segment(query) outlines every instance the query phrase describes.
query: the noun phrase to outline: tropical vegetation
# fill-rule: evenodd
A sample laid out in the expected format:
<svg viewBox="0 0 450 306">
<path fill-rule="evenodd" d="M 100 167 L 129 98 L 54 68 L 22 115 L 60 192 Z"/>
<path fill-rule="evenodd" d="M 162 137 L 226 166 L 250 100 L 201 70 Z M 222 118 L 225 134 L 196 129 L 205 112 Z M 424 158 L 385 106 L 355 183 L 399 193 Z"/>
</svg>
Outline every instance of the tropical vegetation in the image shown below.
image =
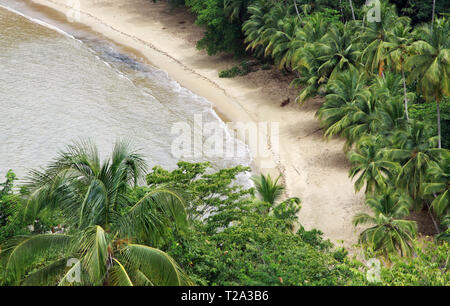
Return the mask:
<svg viewBox="0 0 450 306">
<path fill-rule="evenodd" d="M 450 201 L 449 189 L 450 183 L 450 23 L 446 1 L 371 1 L 293 0 L 173 0 L 171 4 L 187 6 L 196 17 L 196 23 L 205 28 L 205 35 L 197 45 L 211 54 L 226 52 L 239 56 L 251 56 L 265 64 L 270 63 L 293 79 L 291 85 L 299 88 L 297 103 L 308 103 L 309 98 L 319 95 L 324 99 L 316 115 L 327 137 L 345 138 L 344 150 L 351 164 L 348 176 L 355 181 L 355 191 L 364 190 L 367 208 L 372 212 L 355 215 L 352 223 L 360 229 L 359 242 L 367 258 L 378 257 L 386 264 L 381 267 L 380 283 L 387 285 L 449 285 Z M 125 142 L 118 142 L 109 159 L 102 162 L 95 146 L 87 141 L 71 145 L 43 170 L 32 170 L 27 183 L 17 186 L 15 174 L 10 170 L 0 188 L 0 280 L 2 284 L 171 285 L 367 285 L 366 266 L 349 256 L 345 248 L 333 246 L 317 229 L 306 231 L 298 221 L 301 201 L 297 198 L 282 200 L 283 187 L 277 179 L 262 175 L 253 178 L 254 187 L 249 188 L 236 184 L 236 177 L 250 169 L 241 167 L 213 171 L 209 163 L 178 163 L 178 169 L 169 171 L 157 166 L 148 172 L 143 158 Z M 435 230 L 430 237 L 422 236 L 414 215 L 422 211 Z M 221 73 L 227 77 L 252 73 L 246 64 Z M 80 277 L 78 283 L 70 281 L 77 272 Z M 73 266 L 66 266 L 70 259 L 76 259 Z"/>
<path fill-rule="evenodd" d="M 257 0 L 197 1 L 177 1 L 188 7 L 200 21 L 211 12 L 210 6 L 223 9 L 223 18 L 200 23 L 206 26 L 206 35 L 222 36 L 221 31 L 212 31 L 209 22 L 214 22 L 215 27 L 234 29 L 234 45 L 242 48 L 232 54 L 252 56 L 264 63 L 272 63 L 285 74 L 293 74 L 292 85 L 300 88 L 296 102 L 307 103 L 309 98 L 318 95 L 325 99 L 316 113 L 327 137 L 343 137 L 345 141 L 344 149 L 352 165 L 348 176 L 355 181 L 355 191 L 365 190 L 367 205 L 374 213 L 355 216 L 354 223 L 361 226 L 365 224 L 372 226 L 361 231 L 360 242 L 366 249 L 377 250 L 384 256 L 390 254 L 411 255 L 414 251 L 413 242 L 418 233 L 417 225 L 409 214 L 424 211 L 435 229 L 433 236 L 437 241 L 448 240 L 450 215 L 448 191 L 449 181 L 448 169 L 450 137 L 449 128 L 450 78 L 450 31 L 449 8 L 444 1 L 413 1 L 391 0 L 359 1 Z M 218 48 L 211 53 L 230 52 L 229 48 Z M 200 41 L 199 48 L 208 48 L 207 43 Z M 257 188 L 263 178 L 255 180 Z M 219 46 L 212 39 L 211 45 Z"/>
</svg>

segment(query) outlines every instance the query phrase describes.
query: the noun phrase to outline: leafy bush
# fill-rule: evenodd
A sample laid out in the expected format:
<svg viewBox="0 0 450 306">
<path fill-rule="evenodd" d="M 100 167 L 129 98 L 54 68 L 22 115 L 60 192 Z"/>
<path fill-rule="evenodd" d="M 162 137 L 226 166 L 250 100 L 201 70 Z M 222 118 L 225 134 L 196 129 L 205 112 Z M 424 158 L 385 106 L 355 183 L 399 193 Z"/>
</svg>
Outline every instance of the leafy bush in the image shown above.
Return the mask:
<svg viewBox="0 0 450 306">
<path fill-rule="evenodd" d="M 358 270 L 359 264 L 350 261 L 341 249 L 334 251 L 330 242 L 322 239 L 322 233 L 316 230 L 307 231 L 302 228 L 295 234 L 290 231 L 291 224 L 298 211 L 295 207 L 295 201 L 285 202 L 283 206 L 268 211 L 267 203 L 257 200 L 253 196 L 254 190 L 244 188 L 233 183 L 236 176 L 250 169 L 239 167 L 221 170 L 210 174 L 210 163 L 193 164 L 180 162 L 177 169 L 171 172 L 155 167 L 147 177 L 148 185 L 169 184 L 186 191 L 192 204 L 188 208 L 194 219 L 193 226 L 184 235 L 174 231 L 171 243 L 166 245 L 166 250 L 183 268 L 196 283 L 202 285 L 336 285 L 361 284 L 365 282 L 363 274 Z"/>
<path fill-rule="evenodd" d="M 235 66 L 230 69 L 221 71 L 219 73 L 219 77 L 224 78 L 232 78 L 239 75 L 239 76 L 243 76 L 248 74 L 248 73 L 252 72 L 251 63 L 250 63 L 246 61 L 242 61 L 239 66 Z"/>
<path fill-rule="evenodd" d="M 243 39 L 243 35 L 241 31 L 241 21 L 238 19 L 230 20 L 224 9 L 224 0 L 186 0 L 185 2 L 187 7 L 197 16 L 196 24 L 205 27 L 204 37 L 199 41 L 197 45 L 199 49 L 206 49 L 206 50 L 210 56 L 219 52 L 225 52 L 237 55 L 243 54 L 244 50 Z"/>
<path fill-rule="evenodd" d="M 16 179 L 16 175 L 10 169 L 6 175 L 6 179 L 4 183 L 0 183 L 0 243 L 11 237 L 15 235 L 27 233 L 26 227 L 19 213 L 20 213 L 21 202 L 20 195 L 14 192 L 14 182 Z"/>
</svg>

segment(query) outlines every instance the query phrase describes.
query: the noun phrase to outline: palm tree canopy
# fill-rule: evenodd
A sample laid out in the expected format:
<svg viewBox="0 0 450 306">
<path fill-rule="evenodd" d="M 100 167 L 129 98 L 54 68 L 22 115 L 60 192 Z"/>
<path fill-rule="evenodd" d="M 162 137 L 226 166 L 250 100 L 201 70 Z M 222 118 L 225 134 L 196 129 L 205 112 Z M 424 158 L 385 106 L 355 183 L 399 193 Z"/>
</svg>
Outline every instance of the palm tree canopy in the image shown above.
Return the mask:
<svg viewBox="0 0 450 306">
<path fill-rule="evenodd" d="M 423 189 L 423 193 L 426 195 L 430 195 L 435 196 L 431 206 L 438 217 L 443 218 L 450 213 L 450 150 L 442 150 L 441 158 L 437 159 L 439 161 L 431 161 L 428 169 L 427 170 L 428 182 L 424 184 Z"/>
<path fill-rule="evenodd" d="M 449 86 L 450 82 L 450 22 L 447 18 L 436 19 L 436 22 L 432 31 L 428 25 L 424 25 L 416 29 L 414 32 L 415 37 L 419 40 L 412 43 L 411 48 L 413 55 L 407 60 L 406 65 L 410 72 L 409 81 L 419 80 L 418 90 L 420 90 L 427 100 L 435 99 L 439 101 L 444 96 L 450 96 Z"/>
<path fill-rule="evenodd" d="M 373 210 L 374 217 L 364 213 L 356 215 L 353 220 L 354 226 L 368 224 L 373 226 L 363 231 L 360 235 L 360 243 L 372 247 L 374 251 L 381 251 L 386 254 L 400 252 L 401 255 L 407 255 L 411 254 L 413 250 L 412 243 L 417 234 L 417 225 L 415 221 L 401 220 L 408 215 L 411 204 L 410 198 L 391 189 L 387 189 L 379 195 L 367 197 L 366 204 Z"/>
<path fill-rule="evenodd" d="M 366 185 L 366 194 L 384 191 L 393 181 L 400 169 L 400 165 L 387 159 L 385 152 L 382 148 L 383 142 L 380 137 L 368 136 L 363 138 L 357 143 L 356 150 L 349 153 L 349 159 L 353 165 L 349 173 L 350 178 L 355 178 L 359 173 L 359 177 L 355 182 L 355 186 L 356 192 L 360 190 L 365 183 Z"/>
<path fill-rule="evenodd" d="M 111 157 L 101 162 L 97 149 L 91 142 L 80 142 L 69 146 L 44 171 L 32 171 L 29 182 L 26 186 L 29 192 L 24 214 L 25 218 L 32 220 L 45 211 L 53 211 L 61 213 L 65 216 L 67 233 L 35 235 L 14 238 L 8 241 L 1 254 L 2 259 L 7 261 L 4 280 L 10 283 L 39 284 L 57 282 L 62 285 L 70 284 L 70 276 L 78 269 L 83 277 L 78 284 L 99 285 L 177 285 L 191 283 L 170 256 L 163 252 L 147 245 L 156 243 L 164 237 L 165 232 L 186 225 L 185 203 L 180 193 L 165 186 L 156 187 L 146 190 L 141 198 L 135 202 L 127 198 L 127 191 L 134 187 L 146 169 L 146 165 L 142 157 L 130 148 L 127 142 L 118 142 L 115 146 Z M 23 279 L 37 258 L 46 258 L 51 262 Z M 66 272 L 64 262 L 71 258 L 77 258 L 78 262 Z"/>
<path fill-rule="evenodd" d="M 274 180 L 271 178 L 270 174 L 266 176 L 262 174 L 258 177 L 253 177 L 252 179 L 255 185 L 256 189 L 258 193 L 261 197 L 263 201 L 268 203 L 274 205 L 281 196 L 284 190 L 284 186 L 278 184 L 280 176 Z"/>
</svg>

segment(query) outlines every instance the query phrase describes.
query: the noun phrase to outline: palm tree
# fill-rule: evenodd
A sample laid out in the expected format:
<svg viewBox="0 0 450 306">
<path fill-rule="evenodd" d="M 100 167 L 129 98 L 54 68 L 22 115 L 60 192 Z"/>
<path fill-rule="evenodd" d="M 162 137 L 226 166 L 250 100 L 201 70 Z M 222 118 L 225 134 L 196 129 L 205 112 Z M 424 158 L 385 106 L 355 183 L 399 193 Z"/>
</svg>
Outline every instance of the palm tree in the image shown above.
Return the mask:
<svg viewBox="0 0 450 306">
<path fill-rule="evenodd" d="M 270 38 L 264 54 L 266 56 L 271 55 L 279 67 L 279 69 L 287 68 L 291 68 L 290 63 L 293 55 L 296 50 L 296 46 L 291 45 L 295 42 L 295 37 L 296 33 L 300 26 L 300 22 L 298 18 L 292 17 L 286 17 L 280 21 L 279 19 L 276 32 L 273 33 Z"/>
<path fill-rule="evenodd" d="M 129 144 L 122 142 L 117 143 L 110 158 L 101 163 L 97 148 L 89 142 L 81 142 L 69 146 L 43 171 L 32 171 L 29 182 L 26 186 L 29 192 L 28 200 L 24 212 L 25 220 L 33 220 L 48 211 L 63 215 L 66 222 L 66 232 L 55 234 L 40 234 L 14 238 L 6 242 L 1 255 L 5 263 L 5 280 L 12 284 L 32 284 L 57 283 L 64 285 L 69 284 L 70 277 L 77 269 L 81 274 L 80 284 L 93 285 L 180 285 L 189 283 L 188 279 L 169 255 L 151 246 L 157 244 L 171 227 L 175 229 L 186 224 L 186 216 L 183 199 L 177 192 L 163 187 L 147 190 L 139 200 L 132 201 L 126 197 L 131 187 L 135 186 L 146 168 L 145 162 L 139 154 L 130 150 Z M 45 260 L 45 265 L 27 275 L 31 269 L 35 267 L 37 258 Z M 65 267 L 69 258 L 79 259 L 73 267 L 67 271 Z"/>
<path fill-rule="evenodd" d="M 436 236 L 436 240 L 445 241 L 448 243 L 450 243 L 450 214 L 447 214 L 442 218 L 441 225 L 446 228 L 446 230 Z"/>
<path fill-rule="evenodd" d="M 423 187 L 423 193 L 426 195 L 431 195 L 435 196 L 431 206 L 434 211 L 439 218 L 442 218 L 449 214 L 450 214 L 450 150 L 443 150 L 442 153 L 441 158 L 439 158 L 439 162 L 434 161 L 430 162 L 430 166 L 427 170 L 427 174 L 429 178 L 429 183 L 425 183 Z"/>
<path fill-rule="evenodd" d="M 413 199 L 418 206 L 422 203 L 421 192 L 423 184 L 426 182 L 426 174 L 431 161 L 435 160 L 441 153 L 443 149 L 436 149 L 436 137 L 431 137 L 430 132 L 430 128 L 423 123 L 411 119 L 410 124 L 406 130 L 398 130 L 392 135 L 393 148 L 388 149 L 387 153 L 392 159 L 400 162 L 402 166 L 397 178 L 396 183 L 398 187 L 406 191 Z"/>
<path fill-rule="evenodd" d="M 363 213 L 356 215 L 353 220 L 354 227 L 363 224 L 369 224 L 373 226 L 364 230 L 360 235 L 359 242 L 364 245 L 371 247 L 375 251 L 382 251 L 386 256 L 390 253 L 395 253 L 399 252 L 402 256 L 411 254 L 413 250 L 412 243 L 417 234 L 417 226 L 416 222 L 401 219 L 409 214 L 410 203 L 408 197 L 392 191 L 392 189 L 388 189 L 379 195 L 369 196 L 366 200 L 366 204 L 372 209 L 374 216 Z"/>
<path fill-rule="evenodd" d="M 352 17 L 355 22 L 356 18 L 353 6 L 352 0 L 349 0 L 349 2 L 352 14 Z"/>
<path fill-rule="evenodd" d="M 285 189 L 286 188 L 282 185 L 278 183 L 281 176 L 280 174 L 276 180 L 272 180 L 270 173 L 266 176 L 262 174 L 258 177 L 258 176 L 253 177 L 252 180 L 254 183 L 257 191 L 262 201 L 269 204 L 273 207 L 279 204 L 278 201 L 282 195 Z M 283 203 L 293 202 L 296 204 L 300 204 L 301 200 L 295 196 L 284 201 Z"/>
<path fill-rule="evenodd" d="M 293 55 L 293 61 L 298 62 L 295 68 L 299 73 L 300 77 L 294 80 L 291 85 L 297 86 L 304 84 L 308 85 L 299 93 L 298 102 L 303 102 L 308 98 L 317 93 L 321 86 L 325 85 L 329 81 L 334 79 L 342 72 L 356 67 L 357 61 L 357 51 L 352 42 L 354 31 L 354 26 L 349 23 L 344 24 L 340 23 L 336 23 L 326 27 L 322 26 L 322 29 L 328 29 L 326 34 L 318 41 L 311 44 L 307 44 Z"/>
<path fill-rule="evenodd" d="M 262 56 L 266 49 L 272 37 L 276 34 L 279 29 L 279 21 L 284 19 L 288 14 L 289 8 L 282 4 L 277 2 L 273 6 L 267 5 L 257 1 L 255 4 L 249 6 L 248 10 L 250 14 L 250 18 L 243 25 L 242 29 L 246 35 L 245 42 L 248 43 L 246 50 L 254 50 L 258 56 Z"/>
<path fill-rule="evenodd" d="M 338 73 L 342 72 L 351 68 L 356 67 L 358 54 L 354 44 L 352 44 L 355 26 L 351 23 L 335 23 L 330 26 L 327 33 L 319 42 L 315 44 L 315 49 L 318 54 L 318 60 L 322 63 L 318 69 L 319 74 L 331 80 L 336 77 Z"/>
<path fill-rule="evenodd" d="M 224 12 L 227 17 L 232 22 L 236 20 L 245 20 L 248 5 L 253 0 L 224 0 Z"/>
<path fill-rule="evenodd" d="M 388 4 L 387 2 L 381 2 L 381 21 L 368 23 L 363 29 L 362 35 L 360 36 L 359 41 L 364 45 L 363 50 L 360 55 L 360 60 L 365 63 L 366 70 L 372 73 L 377 69 L 379 77 L 383 75 L 385 68 L 385 62 L 391 43 L 395 38 L 394 33 L 391 31 L 399 25 L 405 25 L 409 24 L 409 19 L 406 17 L 399 17 L 396 12 L 395 5 Z"/>
<path fill-rule="evenodd" d="M 284 201 L 279 203 L 278 201 L 281 197 L 285 188 L 284 186 L 278 183 L 281 176 L 280 174 L 276 180 L 272 180 L 270 173 L 266 176 L 262 174 L 258 177 L 258 176 L 253 177 L 252 179 L 255 185 L 257 191 L 262 201 L 267 204 L 267 208 L 266 213 L 273 211 L 274 216 L 283 220 L 286 222 L 286 229 L 292 231 L 297 220 L 296 214 L 300 211 L 300 206 L 301 200 L 297 197 L 288 198 Z"/>
<path fill-rule="evenodd" d="M 412 43 L 411 47 L 413 54 L 406 62 L 406 66 L 411 72 L 409 76 L 409 81 L 418 81 L 417 89 L 422 93 L 427 101 L 434 99 L 436 101 L 437 111 L 438 139 L 438 147 L 441 148 L 440 100 L 445 96 L 450 95 L 449 85 L 450 75 L 449 63 L 450 55 L 450 22 L 446 18 L 442 18 L 435 21 L 434 31 L 427 26 L 422 26 L 415 30 L 414 34 L 418 41 Z"/>
<path fill-rule="evenodd" d="M 356 192 L 360 190 L 365 183 L 366 185 L 365 194 L 373 194 L 385 190 L 395 178 L 399 170 L 399 164 L 391 161 L 386 158 L 384 150 L 381 149 L 383 145 L 382 141 L 379 137 L 369 136 L 364 137 L 357 143 L 356 150 L 349 153 L 349 159 L 353 166 L 349 173 L 350 178 L 355 178 L 359 173 L 359 177 L 355 183 Z"/>
<path fill-rule="evenodd" d="M 317 94 L 320 88 L 326 85 L 326 79 L 320 76 L 317 71 L 319 66 L 318 63 L 313 46 L 314 45 L 306 45 L 302 50 L 302 58 L 300 62 L 297 62 L 295 69 L 297 76 L 291 83 L 290 86 L 297 87 L 304 86 L 301 90 L 297 98 L 296 97 L 296 102 L 302 103 L 311 97 Z"/>
<path fill-rule="evenodd" d="M 356 130 L 352 130 L 352 134 L 348 132 L 351 127 L 370 122 L 364 114 L 369 106 L 369 113 L 373 108 L 373 100 L 370 92 L 366 87 L 366 79 L 364 75 L 359 73 L 354 67 L 347 71 L 339 74 L 336 78 L 330 81 L 327 87 L 328 93 L 324 103 L 316 114 L 322 120 L 322 125 L 326 128 L 325 132 L 325 136 L 331 137 L 337 135 L 342 135 L 346 136 L 350 134 L 354 135 L 353 140 L 364 130 L 359 127 L 359 132 Z M 349 140 L 347 147 L 353 142 Z"/>
<path fill-rule="evenodd" d="M 249 19 L 243 24 L 242 29 L 245 35 L 245 43 L 248 43 L 246 50 L 253 50 L 257 56 L 262 56 L 264 52 L 265 46 L 262 40 L 262 34 L 266 29 L 266 25 L 265 16 L 270 10 L 267 6 L 263 6 L 260 2 L 256 2 L 248 7 L 248 11 L 250 15 Z"/>
<path fill-rule="evenodd" d="M 432 16 L 431 27 L 431 31 L 433 31 L 435 16 L 435 10 L 436 4 L 436 0 L 433 0 L 432 11 Z"/>
<path fill-rule="evenodd" d="M 277 201 L 282 195 L 285 189 L 284 185 L 278 184 L 278 182 L 281 176 L 274 180 L 271 178 L 270 173 L 266 176 L 262 174 L 258 177 L 253 177 L 252 179 L 255 185 L 257 191 L 263 201 L 268 203 L 274 206 Z"/>
<path fill-rule="evenodd" d="M 328 31 L 330 25 L 329 21 L 317 14 L 306 17 L 302 28 L 298 29 L 292 42 L 290 48 L 294 49 L 290 62 L 290 66 L 297 72 L 297 78 L 292 81 L 291 86 L 297 87 L 301 85 L 306 85 L 301 91 L 296 101 L 302 102 L 306 101 L 308 98 L 316 94 L 320 87 L 326 83 L 326 78 L 319 75 L 318 70 L 321 63 L 318 58 L 315 48 L 315 43 L 319 41 Z"/>
<path fill-rule="evenodd" d="M 389 58 L 396 68 L 396 70 L 401 72 L 403 89 L 405 111 L 406 119 L 409 120 L 408 105 L 408 96 L 406 83 L 405 70 L 405 63 L 409 55 L 409 46 L 412 40 L 410 33 L 412 28 L 407 24 L 398 24 L 393 31 L 393 35 L 392 40 L 387 46 L 389 49 Z"/>
<path fill-rule="evenodd" d="M 314 14 L 308 16 L 303 19 L 303 23 L 301 27 L 296 31 L 295 35 L 294 40 L 291 45 L 294 50 L 291 66 L 295 69 L 297 63 L 302 59 L 303 55 L 303 49 L 308 45 L 310 45 L 320 40 L 328 31 L 330 25 L 330 21 L 324 18 L 319 14 Z"/>
<path fill-rule="evenodd" d="M 407 93 L 406 98 L 404 97 L 402 77 L 398 74 L 386 71 L 384 77 L 376 76 L 373 80 L 371 87 L 372 94 L 377 100 L 377 112 L 379 127 L 378 133 L 384 136 L 388 136 L 392 134 L 392 132 L 401 129 L 406 129 L 407 125 L 407 120 L 405 120 L 405 113 L 407 110 L 403 102 L 413 100 L 416 96 L 412 93 Z"/>
</svg>

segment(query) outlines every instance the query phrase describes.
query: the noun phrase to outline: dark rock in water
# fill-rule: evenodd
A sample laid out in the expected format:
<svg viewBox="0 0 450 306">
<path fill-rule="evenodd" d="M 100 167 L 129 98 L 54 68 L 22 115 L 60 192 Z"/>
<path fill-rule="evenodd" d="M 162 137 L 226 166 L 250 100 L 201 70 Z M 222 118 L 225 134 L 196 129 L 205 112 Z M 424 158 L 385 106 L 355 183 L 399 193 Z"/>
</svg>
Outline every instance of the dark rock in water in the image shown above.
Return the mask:
<svg viewBox="0 0 450 306">
<path fill-rule="evenodd" d="M 111 62 L 111 60 L 125 64 L 132 69 L 137 71 L 141 71 L 143 72 L 147 71 L 147 70 L 144 65 L 143 65 L 134 59 L 129 57 L 128 56 L 116 51 L 111 49 L 108 50 L 103 48 L 102 53 L 106 55 Z"/>
</svg>

